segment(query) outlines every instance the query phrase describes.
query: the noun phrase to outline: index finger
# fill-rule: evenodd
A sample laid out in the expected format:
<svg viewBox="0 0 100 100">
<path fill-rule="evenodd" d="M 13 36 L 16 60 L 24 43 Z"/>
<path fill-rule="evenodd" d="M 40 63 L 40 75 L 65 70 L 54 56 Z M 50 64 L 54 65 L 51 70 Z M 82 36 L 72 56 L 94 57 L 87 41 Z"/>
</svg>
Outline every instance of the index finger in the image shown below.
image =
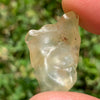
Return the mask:
<svg viewBox="0 0 100 100">
<path fill-rule="evenodd" d="M 62 5 L 64 12 L 68 12 L 69 10 L 73 10 L 74 11 L 79 15 L 80 19 L 80 26 L 87 30 L 88 31 L 92 33 L 99 34 L 100 34 L 100 0 L 62 0 Z"/>
</svg>

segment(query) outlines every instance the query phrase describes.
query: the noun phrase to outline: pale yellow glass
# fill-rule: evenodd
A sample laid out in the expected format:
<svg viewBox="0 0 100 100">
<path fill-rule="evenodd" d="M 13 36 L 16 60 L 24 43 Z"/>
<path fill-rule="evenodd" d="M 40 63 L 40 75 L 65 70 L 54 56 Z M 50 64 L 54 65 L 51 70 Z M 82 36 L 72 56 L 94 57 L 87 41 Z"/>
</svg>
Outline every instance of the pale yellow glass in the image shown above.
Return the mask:
<svg viewBox="0 0 100 100">
<path fill-rule="evenodd" d="M 41 29 L 37 30 L 31 30 L 27 33 L 26 40 L 25 40 L 28 46 L 30 53 L 31 64 L 35 70 L 35 75 L 39 82 L 41 91 L 68 91 L 75 83 L 77 78 L 77 74 L 76 69 L 78 62 L 80 45 L 80 41 L 81 41 L 78 29 L 79 19 L 77 15 L 73 12 L 68 12 L 61 17 L 56 24 L 52 24 L 44 25 Z"/>
</svg>

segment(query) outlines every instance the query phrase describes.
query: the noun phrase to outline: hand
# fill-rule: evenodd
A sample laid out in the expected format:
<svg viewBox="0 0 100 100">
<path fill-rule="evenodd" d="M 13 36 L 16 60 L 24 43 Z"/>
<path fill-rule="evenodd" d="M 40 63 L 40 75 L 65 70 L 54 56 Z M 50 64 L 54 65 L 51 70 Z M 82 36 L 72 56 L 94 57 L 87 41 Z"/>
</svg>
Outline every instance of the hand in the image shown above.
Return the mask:
<svg viewBox="0 0 100 100">
<path fill-rule="evenodd" d="M 31 98 L 30 100 L 100 100 L 100 99 L 98 99 L 96 98 L 85 94 L 72 92 L 45 92 L 38 94 Z"/>
<path fill-rule="evenodd" d="M 99 34 L 100 34 L 100 0 L 62 0 L 62 5 L 64 12 L 69 12 L 67 11 L 72 10 L 78 14 L 80 18 L 80 26 L 87 30 L 88 31 L 92 33 Z"/>
<path fill-rule="evenodd" d="M 62 0 L 62 5 L 64 12 L 67 12 L 71 10 L 76 12 L 79 15 L 80 19 L 80 26 L 87 30 L 88 31 L 92 33 L 99 34 L 100 34 L 100 0 Z M 30 100 L 100 100 L 100 99 L 84 94 L 80 93 L 70 92 L 55 92 L 51 91 L 53 92 L 44 92 L 36 95 L 31 98 Z"/>
</svg>

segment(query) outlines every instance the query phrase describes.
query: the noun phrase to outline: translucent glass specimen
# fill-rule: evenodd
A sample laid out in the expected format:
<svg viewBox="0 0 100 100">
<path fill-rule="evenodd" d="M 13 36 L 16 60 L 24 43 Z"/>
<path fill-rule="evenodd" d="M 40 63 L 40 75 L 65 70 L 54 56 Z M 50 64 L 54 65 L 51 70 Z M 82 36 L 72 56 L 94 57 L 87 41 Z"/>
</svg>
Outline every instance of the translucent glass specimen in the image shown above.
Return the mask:
<svg viewBox="0 0 100 100">
<path fill-rule="evenodd" d="M 73 86 L 76 81 L 77 77 L 76 67 L 77 67 L 79 55 L 80 43 L 80 36 L 78 30 L 78 25 L 79 19 L 77 15 L 73 12 L 68 12 L 61 17 L 56 24 L 52 24 L 44 25 L 41 29 L 37 30 L 31 30 L 27 33 L 26 40 L 25 40 L 28 46 L 30 53 L 30 55 L 31 63 L 35 70 L 35 75 L 39 82 L 41 91 L 67 91 Z"/>
</svg>

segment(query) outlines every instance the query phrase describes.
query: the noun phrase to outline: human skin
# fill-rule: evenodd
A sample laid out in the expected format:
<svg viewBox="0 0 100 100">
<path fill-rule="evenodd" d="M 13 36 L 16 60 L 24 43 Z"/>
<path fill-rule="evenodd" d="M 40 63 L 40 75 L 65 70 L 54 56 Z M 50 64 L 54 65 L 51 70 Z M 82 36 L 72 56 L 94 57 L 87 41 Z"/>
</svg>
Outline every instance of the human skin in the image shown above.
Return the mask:
<svg viewBox="0 0 100 100">
<path fill-rule="evenodd" d="M 100 0 L 62 0 L 62 6 L 65 13 L 71 10 L 75 12 L 79 15 L 80 20 L 79 23 L 80 21 L 80 26 L 87 30 L 88 31 L 92 33 L 97 34 L 99 35 L 100 33 Z M 100 100 L 100 99 L 84 94 L 80 93 L 72 92 L 56 92 L 50 91 L 52 92 L 46 92 L 40 93 L 32 97 L 30 100 Z"/>
<path fill-rule="evenodd" d="M 39 94 L 38 94 L 32 97 L 30 100 L 100 100 L 100 99 L 90 96 L 85 94 L 73 92 L 44 92 Z"/>
<path fill-rule="evenodd" d="M 80 20 L 79 23 L 80 21 L 80 26 L 87 30 L 88 31 L 95 34 L 100 34 L 100 0 L 62 0 L 62 5 L 64 12 L 67 12 L 71 10 L 75 12 L 79 15 Z"/>
</svg>

